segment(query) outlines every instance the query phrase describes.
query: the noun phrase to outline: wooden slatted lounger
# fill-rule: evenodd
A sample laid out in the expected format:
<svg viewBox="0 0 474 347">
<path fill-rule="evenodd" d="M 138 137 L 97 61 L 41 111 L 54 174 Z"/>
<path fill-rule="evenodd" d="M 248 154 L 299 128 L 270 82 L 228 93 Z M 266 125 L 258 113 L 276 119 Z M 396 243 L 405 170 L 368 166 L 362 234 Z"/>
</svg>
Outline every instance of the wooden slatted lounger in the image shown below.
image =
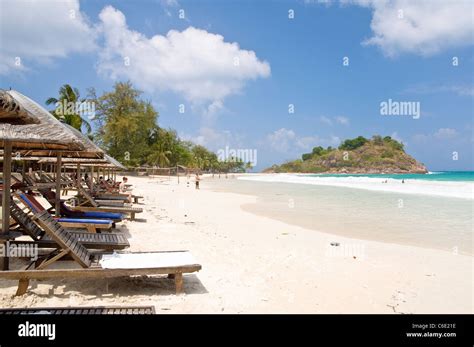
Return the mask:
<svg viewBox="0 0 474 347">
<path fill-rule="evenodd" d="M 68 315 L 97 315 L 120 314 L 145 315 L 155 314 L 155 310 L 154 306 L 98 306 L 96 307 L 55 307 L 33 308 L 6 308 L 0 309 L 0 315 L 18 315 L 41 314 Z"/>
<path fill-rule="evenodd" d="M 123 201 L 127 200 L 128 196 L 123 194 L 117 193 L 118 194 L 104 193 L 100 193 L 96 198 L 96 202 L 97 200 L 97 199 L 110 200 L 116 200 Z M 134 198 L 134 203 L 138 204 L 138 199 L 143 199 L 143 196 L 133 195 L 132 196 L 133 200 Z"/>
<path fill-rule="evenodd" d="M 82 218 L 103 219 L 107 219 L 111 220 L 115 222 L 121 222 L 124 216 L 120 213 L 116 213 L 96 211 L 89 212 L 79 211 L 74 211 L 68 207 L 61 199 L 60 204 L 60 212 L 63 217 L 72 218 Z M 38 189 L 38 190 L 42 195 L 50 204 L 51 206 L 55 206 L 55 193 L 48 190 Z M 35 198 L 31 196 L 31 200 L 35 200 Z"/>
<path fill-rule="evenodd" d="M 74 230 L 66 230 L 70 233 L 73 234 L 84 247 L 91 249 L 117 250 L 126 248 L 130 246 L 129 242 L 124 235 L 116 233 L 99 234 Z M 18 224 L 22 228 L 23 232 L 30 236 L 38 245 L 41 248 L 56 248 L 57 244 L 52 240 L 50 236 L 43 231 L 33 220 L 30 215 L 24 212 L 12 199 L 10 205 L 10 213 L 12 217 Z M 9 243 L 22 244 L 28 244 L 33 243 L 30 241 L 14 240 Z"/>
<path fill-rule="evenodd" d="M 37 181 L 27 174 L 25 174 L 23 178 L 24 178 L 25 181 L 30 187 L 42 189 L 47 188 L 53 188 L 56 186 L 55 183 L 51 183 L 39 182 Z"/>
<path fill-rule="evenodd" d="M 105 230 L 111 230 L 113 223 L 111 220 L 105 220 L 96 219 L 64 218 L 62 217 L 58 219 L 59 223 L 66 228 L 74 228 L 85 229 L 92 233 L 96 233 L 98 229 Z M 34 212 L 39 212 L 45 210 L 44 208 L 33 196 L 22 193 L 15 193 L 14 195 L 19 199 Z"/>
<path fill-rule="evenodd" d="M 201 265 L 196 263 L 188 251 L 166 252 L 134 253 L 116 253 L 112 255 L 92 255 L 78 240 L 75 236 L 65 231 L 46 211 L 34 214 L 35 220 L 56 243 L 60 247 L 57 252 L 50 254 L 40 262 L 36 262 L 38 266 L 34 269 L 0 271 L 0 278 L 20 280 L 16 295 L 23 295 L 27 291 L 30 279 L 67 278 L 109 278 L 129 276 L 139 276 L 164 274 L 174 276 L 176 290 L 177 294 L 181 293 L 183 288 L 183 274 L 195 272 L 201 270 Z M 82 267 L 78 269 L 45 269 L 66 255 L 71 256 L 76 263 Z"/>
<path fill-rule="evenodd" d="M 60 218 L 58 220 L 61 225 L 66 228 L 85 229 L 90 233 L 97 233 L 98 229 L 103 230 L 111 230 L 113 224 L 112 221 L 98 221 L 91 224 L 91 219 L 84 219 L 82 222 L 80 219 L 70 218 Z"/>
<path fill-rule="evenodd" d="M 122 200 L 114 200 L 108 199 L 94 198 L 95 201 L 102 207 L 127 207 L 123 204 L 126 203 Z"/>
<path fill-rule="evenodd" d="M 126 207 L 104 206 L 99 205 L 97 202 L 82 186 L 78 185 L 78 191 L 93 207 L 82 206 L 82 205 L 71 207 L 72 210 L 81 211 L 98 211 L 107 212 L 126 213 L 130 214 L 130 219 L 133 220 L 135 219 L 135 214 L 143 212 L 143 208 Z"/>
</svg>

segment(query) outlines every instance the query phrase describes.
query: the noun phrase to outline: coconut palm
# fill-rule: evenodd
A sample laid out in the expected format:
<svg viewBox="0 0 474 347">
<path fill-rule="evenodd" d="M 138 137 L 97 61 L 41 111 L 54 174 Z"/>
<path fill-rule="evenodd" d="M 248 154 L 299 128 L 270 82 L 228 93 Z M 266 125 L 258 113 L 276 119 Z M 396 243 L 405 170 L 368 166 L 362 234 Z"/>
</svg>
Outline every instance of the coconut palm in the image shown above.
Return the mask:
<svg viewBox="0 0 474 347">
<path fill-rule="evenodd" d="M 164 146 L 161 143 L 157 145 L 155 150 L 149 155 L 148 160 L 156 164 L 160 167 L 163 168 L 168 166 L 170 162 L 169 156 L 173 153 L 169 150 L 166 150 Z"/>
<path fill-rule="evenodd" d="M 78 89 L 72 87 L 68 84 L 64 84 L 59 90 L 59 98 L 51 97 L 46 100 L 46 105 L 57 105 L 56 110 L 50 111 L 52 115 L 82 132 L 83 125 L 88 135 L 92 131 L 91 126 L 86 120 L 82 118 L 77 109 L 75 105 L 81 104 L 81 103 L 85 102 L 85 99 L 80 99 L 80 94 Z M 74 105 L 74 106 L 71 110 L 68 105 Z"/>
<path fill-rule="evenodd" d="M 250 161 L 246 163 L 245 166 L 245 173 L 247 170 L 251 170 L 253 167 L 252 163 Z"/>
</svg>

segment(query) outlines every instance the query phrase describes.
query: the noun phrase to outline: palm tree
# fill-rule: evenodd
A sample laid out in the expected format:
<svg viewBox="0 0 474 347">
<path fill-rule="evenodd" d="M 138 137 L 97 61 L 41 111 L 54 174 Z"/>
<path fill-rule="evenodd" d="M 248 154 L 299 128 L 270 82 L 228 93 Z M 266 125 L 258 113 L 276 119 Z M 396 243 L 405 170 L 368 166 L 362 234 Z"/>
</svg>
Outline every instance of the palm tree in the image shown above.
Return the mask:
<svg viewBox="0 0 474 347">
<path fill-rule="evenodd" d="M 82 127 L 84 126 L 88 135 L 92 131 L 91 126 L 86 120 L 82 118 L 77 109 L 76 105 L 80 105 L 86 101 L 85 99 L 80 99 L 80 94 L 78 89 L 72 87 L 68 84 L 64 84 L 59 90 L 59 99 L 57 98 L 51 97 L 46 100 L 46 105 L 57 105 L 56 110 L 50 111 L 52 115 L 82 132 Z M 74 105 L 72 110 L 67 106 Z M 57 107 L 61 105 L 63 107 Z"/>
<path fill-rule="evenodd" d="M 169 150 L 166 150 L 163 145 L 164 144 L 158 144 L 160 145 L 156 146 L 156 150 L 148 157 L 149 161 L 153 162 L 162 168 L 166 167 L 170 163 L 170 159 L 167 157 L 173 153 Z"/>
<path fill-rule="evenodd" d="M 250 161 L 246 163 L 245 166 L 245 173 L 247 170 L 251 170 L 253 167 L 252 163 Z"/>
</svg>

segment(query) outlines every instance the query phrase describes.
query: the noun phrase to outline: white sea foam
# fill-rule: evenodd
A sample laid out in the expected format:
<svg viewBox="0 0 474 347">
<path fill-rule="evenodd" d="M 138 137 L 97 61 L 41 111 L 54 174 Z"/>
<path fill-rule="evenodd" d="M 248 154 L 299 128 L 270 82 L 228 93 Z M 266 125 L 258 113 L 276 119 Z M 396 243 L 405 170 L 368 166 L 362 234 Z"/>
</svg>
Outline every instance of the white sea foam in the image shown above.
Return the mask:
<svg viewBox="0 0 474 347">
<path fill-rule="evenodd" d="M 389 178 L 388 179 L 368 177 L 317 177 L 308 175 L 294 174 L 253 174 L 239 176 L 238 179 L 247 180 L 269 182 L 277 182 L 301 184 L 319 185 L 343 187 L 368 190 L 408 194 L 439 196 L 468 199 L 474 200 L 474 182 L 468 182 L 432 181 L 424 180 L 406 179 L 403 184 L 401 180 Z M 387 181 L 387 183 L 382 182 Z"/>
</svg>

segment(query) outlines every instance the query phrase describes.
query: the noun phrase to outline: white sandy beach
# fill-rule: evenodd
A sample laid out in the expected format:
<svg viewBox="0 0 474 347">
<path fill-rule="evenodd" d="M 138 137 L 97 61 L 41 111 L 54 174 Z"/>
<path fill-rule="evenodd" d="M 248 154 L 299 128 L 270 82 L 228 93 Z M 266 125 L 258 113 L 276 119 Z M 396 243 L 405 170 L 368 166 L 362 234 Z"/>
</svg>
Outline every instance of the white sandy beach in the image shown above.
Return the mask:
<svg viewBox="0 0 474 347">
<path fill-rule="evenodd" d="M 193 181 L 188 186 L 182 177 L 178 186 L 175 178 L 130 177 L 135 193 L 144 196 L 144 213 L 137 216 L 137 221 L 120 223 L 117 228 L 130 237 L 131 251 L 176 250 L 190 250 L 202 267 L 200 272 L 185 276 L 184 286 L 185 294 L 175 296 L 173 281 L 164 277 L 102 280 L 53 280 L 33 282 L 29 292 L 21 297 L 14 297 L 17 281 L 0 281 L 0 307 L 88 306 L 97 305 L 154 305 L 157 313 L 473 313 L 474 292 L 473 287 L 473 257 L 439 250 L 346 238 L 303 228 L 253 214 L 241 209 L 241 205 L 255 203 L 255 197 L 231 193 L 214 192 L 206 188 L 209 177 L 202 179 L 202 190 L 195 190 Z M 339 247 L 330 246 L 331 241 L 340 243 Z"/>
</svg>

